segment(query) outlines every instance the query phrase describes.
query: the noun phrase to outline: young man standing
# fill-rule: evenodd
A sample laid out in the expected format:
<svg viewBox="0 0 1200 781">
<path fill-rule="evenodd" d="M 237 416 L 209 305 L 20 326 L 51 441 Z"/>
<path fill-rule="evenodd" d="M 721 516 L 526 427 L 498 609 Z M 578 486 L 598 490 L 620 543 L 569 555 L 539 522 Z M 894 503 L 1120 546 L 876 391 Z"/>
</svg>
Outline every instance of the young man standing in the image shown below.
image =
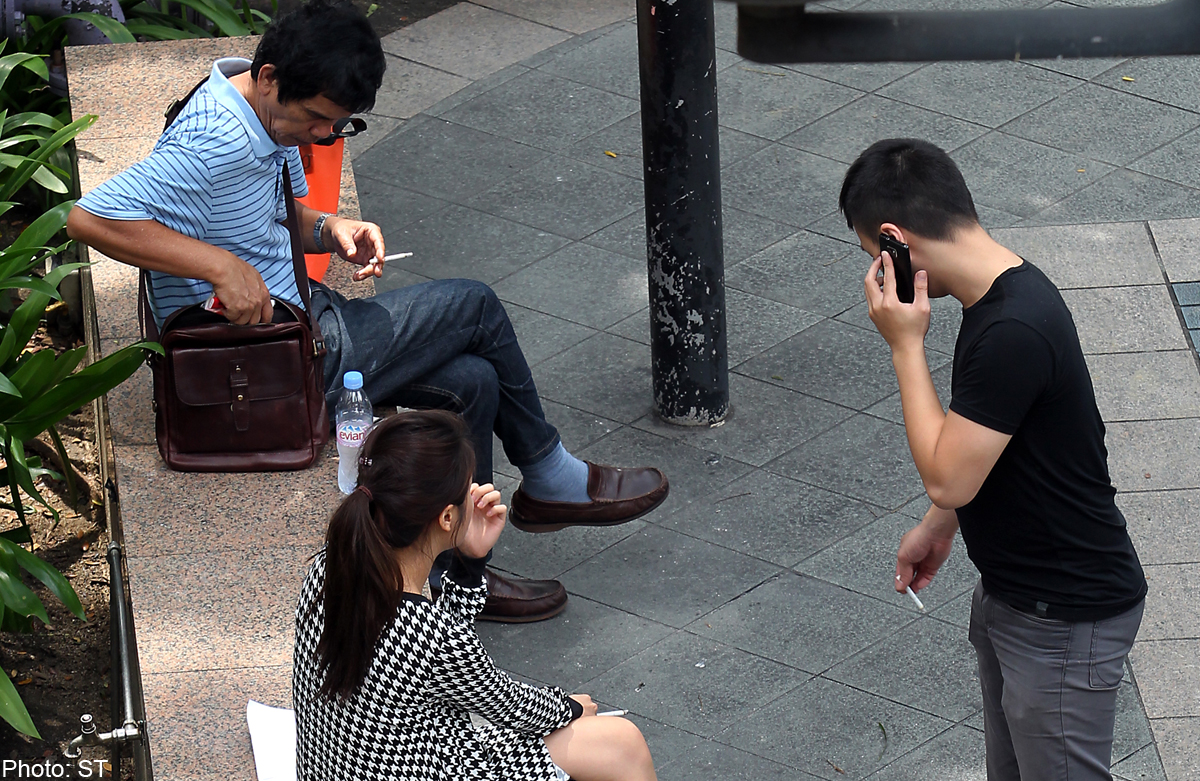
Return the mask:
<svg viewBox="0 0 1200 781">
<path fill-rule="evenodd" d="M 307 192 L 297 147 L 330 136 L 338 122 L 373 105 L 387 63 L 378 37 L 363 14 L 347 2 L 312 0 L 272 23 L 261 38 L 253 60 L 223 58 L 159 140 L 149 157 L 85 195 L 70 212 L 68 234 L 113 258 L 149 271 L 149 296 L 159 322 L 177 309 L 218 296 L 230 321 L 243 325 L 271 320 L 273 296 L 300 306 L 285 215 L 283 172 L 286 165 L 297 196 Z M 615 525 L 643 515 L 665 500 L 669 483 L 655 468 L 619 469 L 578 460 L 564 449 L 556 429 L 546 421 L 531 373 L 505 310 L 491 289 L 475 280 L 437 280 L 353 301 L 313 282 L 312 312 L 326 341 L 325 387 L 332 411 L 346 371 L 361 371 L 368 396 L 375 405 L 449 409 L 462 415 L 472 430 L 479 484 L 491 482 L 493 431 L 524 479 L 510 502 L 512 524 L 526 531 L 551 531 L 574 525 Z M 359 266 L 355 279 L 382 275 L 384 241 L 378 225 L 321 213 L 297 203 L 305 252 L 333 252 Z M 488 601 L 481 618 L 509 622 L 537 621 L 563 610 L 568 596 L 560 582 L 512 579 L 487 571 Z"/>
<path fill-rule="evenodd" d="M 910 449 L 932 504 L 922 521 L 900 540 L 894 588 L 921 590 L 946 560 L 958 529 L 982 578 L 974 592 L 969 635 L 977 653 L 983 694 L 988 781 L 1108 781 L 1116 698 L 1125 660 L 1140 623 L 1147 585 L 1110 483 L 1102 421 L 1071 314 L 1053 284 L 1036 267 L 994 241 L 979 224 L 970 193 L 954 162 L 935 145 L 912 139 L 888 139 L 872 145 L 848 168 L 838 205 L 873 261 L 864 282 L 870 317 L 891 348 Z M 955 351 L 949 412 L 944 414 L 927 366 L 923 341 L 930 321 L 929 297 L 951 295 L 963 304 L 963 320 Z M 879 250 L 881 232 L 909 246 L 916 294 L 911 305 L 898 300 L 893 259 Z"/>
</svg>

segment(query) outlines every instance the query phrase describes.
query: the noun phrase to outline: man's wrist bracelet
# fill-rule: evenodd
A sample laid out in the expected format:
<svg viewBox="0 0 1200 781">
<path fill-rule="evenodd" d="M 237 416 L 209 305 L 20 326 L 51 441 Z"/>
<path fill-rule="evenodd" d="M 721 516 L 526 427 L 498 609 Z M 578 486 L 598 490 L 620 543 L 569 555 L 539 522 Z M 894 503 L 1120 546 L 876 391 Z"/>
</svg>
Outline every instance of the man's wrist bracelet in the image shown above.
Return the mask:
<svg viewBox="0 0 1200 781">
<path fill-rule="evenodd" d="M 324 225 L 327 219 L 333 215 L 326 213 L 322 213 L 317 218 L 315 222 L 313 236 L 315 246 L 319 252 L 330 252 L 323 241 L 322 235 Z"/>
</svg>

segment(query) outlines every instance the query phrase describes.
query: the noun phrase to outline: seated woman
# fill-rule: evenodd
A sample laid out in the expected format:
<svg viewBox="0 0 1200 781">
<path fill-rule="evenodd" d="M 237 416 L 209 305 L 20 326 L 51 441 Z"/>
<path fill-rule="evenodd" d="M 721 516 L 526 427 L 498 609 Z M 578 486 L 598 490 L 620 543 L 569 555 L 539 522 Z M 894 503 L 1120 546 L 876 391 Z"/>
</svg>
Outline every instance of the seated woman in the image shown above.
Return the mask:
<svg viewBox="0 0 1200 781">
<path fill-rule="evenodd" d="M 299 781 L 459 780 L 464 781 L 655 781 L 649 749 L 637 727 L 621 717 L 598 717 L 591 697 L 519 683 L 497 669 L 474 631 L 474 619 L 486 600 L 483 559 L 504 528 L 507 510 L 493 486 L 471 483 L 475 460 L 467 427 L 460 417 L 445 411 L 404 412 L 378 424 L 361 450 L 358 489 L 343 500 L 330 521 L 325 548 L 314 557 L 298 605 L 293 685 L 297 722 L 297 768 Z M 434 559 L 448 549 L 457 551 L 436 603 L 420 594 Z M 472 712 L 490 722 L 484 727 L 473 726 Z"/>
</svg>

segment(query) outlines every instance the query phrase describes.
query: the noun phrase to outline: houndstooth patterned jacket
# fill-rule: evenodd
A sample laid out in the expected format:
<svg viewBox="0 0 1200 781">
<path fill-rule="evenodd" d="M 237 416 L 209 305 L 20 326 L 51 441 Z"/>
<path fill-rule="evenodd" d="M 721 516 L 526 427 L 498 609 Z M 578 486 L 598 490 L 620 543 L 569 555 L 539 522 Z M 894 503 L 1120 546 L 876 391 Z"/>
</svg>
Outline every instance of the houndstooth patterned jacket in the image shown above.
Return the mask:
<svg viewBox="0 0 1200 781">
<path fill-rule="evenodd" d="M 297 725 L 297 781 L 553 781 L 557 775 L 542 737 L 570 722 L 582 709 L 560 689 L 535 687 L 515 681 L 497 669 L 476 634 L 473 623 L 487 596 L 482 580 L 482 562 L 473 568 L 456 563 L 443 579 L 443 593 L 436 603 L 407 593 L 392 623 L 386 627 L 376 645 L 376 655 L 361 686 L 346 700 L 324 698 L 319 691 L 323 678 L 316 650 L 324 625 L 322 590 L 325 572 L 325 551 L 316 556 L 308 572 L 297 609 L 293 694 Z M 470 712 L 486 718 L 491 724 L 481 729 L 472 725 Z"/>
</svg>

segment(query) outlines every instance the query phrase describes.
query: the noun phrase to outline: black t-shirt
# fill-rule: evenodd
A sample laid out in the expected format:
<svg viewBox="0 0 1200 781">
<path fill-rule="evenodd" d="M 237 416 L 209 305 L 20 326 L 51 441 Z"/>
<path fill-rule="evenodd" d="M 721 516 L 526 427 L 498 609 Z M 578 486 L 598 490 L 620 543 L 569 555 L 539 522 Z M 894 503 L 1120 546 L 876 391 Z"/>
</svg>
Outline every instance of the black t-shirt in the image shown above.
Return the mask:
<svg viewBox="0 0 1200 781">
<path fill-rule="evenodd" d="M 1002 273 L 979 301 L 964 311 L 953 364 L 951 411 L 1012 438 L 972 501 L 957 510 L 962 535 L 987 591 L 1020 611 L 1070 621 L 1099 620 L 1117 615 L 1136 604 L 1146 593 L 1146 582 L 1123 517 L 1114 502 L 1104 442 L 1105 431 L 1072 316 L 1053 283 L 1037 268 L 1027 262 Z"/>
</svg>

